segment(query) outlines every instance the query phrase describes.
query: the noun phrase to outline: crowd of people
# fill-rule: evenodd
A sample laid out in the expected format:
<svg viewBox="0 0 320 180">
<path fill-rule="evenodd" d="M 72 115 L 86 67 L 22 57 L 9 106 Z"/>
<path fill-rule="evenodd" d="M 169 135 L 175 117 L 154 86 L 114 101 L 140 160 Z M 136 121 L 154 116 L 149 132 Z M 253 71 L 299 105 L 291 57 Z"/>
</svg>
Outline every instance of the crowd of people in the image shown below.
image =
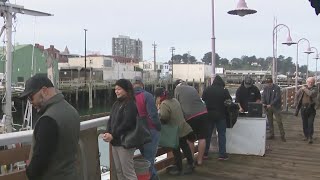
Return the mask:
<svg viewBox="0 0 320 180">
<path fill-rule="evenodd" d="M 144 90 L 144 85 L 141 77 L 135 77 L 132 84 L 128 79 L 118 79 L 115 84 L 115 93 L 117 98 L 112 107 L 109 121 L 106 126 L 106 131 L 103 135 L 103 140 L 111 144 L 113 162 L 118 180 L 137 180 L 133 159 L 135 150 L 139 149 L 144 159 L 150 162 L 150 180 L 160 179 L 154 164 L 161 135 L 161 128 L 165 125 L 178 126 L 177 136 L 179 143 L 178 147 L 172 149 L 175 160 L 175 164 L 168 169 L 168 173 L 172 175 L 192 174 L 195 167 L 203 165 L 204 160 L 208 159 L 212 135 L 216 129 L 218 133 L 218 160 L 227 160 L 229 157 L 226 150 L 226 117 L 227 111 L 225 107 L 226 101 L 232 101 L 230 94 L 222 78 L 217 75 L 211 85 L 204 90 L 201 97 L 196 89 L 180 79 L 176 81 L 174 92 L 169 92 L 163 87 L 155 88 L 154 95 Z M 65 180 L 78 180 L 76 166 L 77 152 L 79 137 L 80 122 L 78 112 L 65 100 L 63 95 L 56 90 L 50 80 L 43 74 L 36 74 L 27 81 L 25 89 L 19 98 L 28 99 L 37 110 L 39 115 L 33 134 L 32 148 L 26 172 L 29 179 L 36 180 Z M 278 124 L 282 142 L 286 142 L 285 133 L 280 112 L 281 106 L 281 94 L 279 86 L 273 83 L 271 78 L 266 78 L 266 85 L 261 96 L 259 89 L 255 86 L 252 77 L 246 76 L 237 91 L 235 101 L 239 106 L 240 113 L 248 112 L 248 103 L 252 102 L 259 103 L 264 107 L 268 119 L 269 139 L 275 139 L 273 125 L 274 115 Z M 316 112 L 315 107 L 318 90 L 315 84 L 315 79 L 311 76 L 307 81 L 307 85 L 302 87 L 296 94 L 295 103 L 297 111 L 296 115 L 301 112 L 304 136 L 303 140 L 312 145 L 314 129 L 313 125 Z M 151 140 L 142 145 L 128 148 L 123 146 L 124 138 L 137 127 L 137 117 L 145 117 L 147 129 L 150 133 Z M 182 165 L 182 155 L 180 148 L 187 160 L 187 166 Z M 195 158 L 195 141 L 198 141 L 198 154 Z"/>
</svg>

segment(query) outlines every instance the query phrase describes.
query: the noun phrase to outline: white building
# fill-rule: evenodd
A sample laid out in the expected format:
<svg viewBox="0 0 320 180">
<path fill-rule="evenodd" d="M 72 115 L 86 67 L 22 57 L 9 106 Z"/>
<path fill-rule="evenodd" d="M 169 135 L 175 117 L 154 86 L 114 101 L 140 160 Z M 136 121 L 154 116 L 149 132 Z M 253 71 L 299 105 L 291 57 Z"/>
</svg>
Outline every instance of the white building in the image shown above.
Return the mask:
<svg viewBox="0 0 320 180">
<path fill-rule="evenodd" d="M 120 79 L 122 78 L 129 79 L 133 79 L 134 76 L 141 76 L 141 72 L 137 71 L 135 71 L 135 64 L 133 63 L 124 63 L 116 62 L 113 57 L 100 56 L 90 56 L 86 57 L 86 68 L 88 69 L 92 68 L 95 71 L 102 71 L 103 75 L 103 80 L 107 81 Z M 78 57 L 76 58 L 69 58 L 69 62 L 67 63 L 59 63 L 59 69 L 63 68 L 65 69 L 69 67 L 69 68 L 73 68 L 78 67 L 78 69 L 84 68 L 85 66 L 85 58 L 83 57 Z"/>
<path fill-rule="evenodd" d="M 208 79 L 211 78 L 212 70 L 212 66 L 203 64 L 173 64 L 173 79 L 182 79 L 188 81 L 193 81 L 193 80 L 197 82 L 203 82 Z"/>
<path fill-rule="evenodd" d="M 170 70 L 170 65 L 168 63 L 160 62 L 156 62 L 156 68 L 157 72 L 156 75 L 159 71 L 160 75 L 159 73 L 160 78 L 162 78 L 167 77 L 171 75 Z M 143 69 L 144 73 L 144 77 L 146 77 L 149 75 L 147 74 L 152 74 L 153 71 L 154 73 L 154 62 L 152 61 L 141 61 L 143 62 L 139 62 L 138 67 L 139 65 L 139 68 Z M 157 78 L 157 76 L 154 77 Z"/>
</svg>

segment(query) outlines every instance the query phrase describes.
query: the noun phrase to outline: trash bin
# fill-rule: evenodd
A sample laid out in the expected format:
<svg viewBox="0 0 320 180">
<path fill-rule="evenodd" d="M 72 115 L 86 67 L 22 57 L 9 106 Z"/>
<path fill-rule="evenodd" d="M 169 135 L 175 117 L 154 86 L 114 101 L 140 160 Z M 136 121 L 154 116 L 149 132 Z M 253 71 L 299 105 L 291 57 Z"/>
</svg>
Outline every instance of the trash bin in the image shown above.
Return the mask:
<svg viewBox="0 0 320 180">
<path fill-rule="evenodd" d="M 150 172 L 149 170 L 150 166 L 150 162 L 144 159 L 134 159 L 134 166 L 135 170 L 138 180 L 149 180 L 150 178 Z"/>
</svg>

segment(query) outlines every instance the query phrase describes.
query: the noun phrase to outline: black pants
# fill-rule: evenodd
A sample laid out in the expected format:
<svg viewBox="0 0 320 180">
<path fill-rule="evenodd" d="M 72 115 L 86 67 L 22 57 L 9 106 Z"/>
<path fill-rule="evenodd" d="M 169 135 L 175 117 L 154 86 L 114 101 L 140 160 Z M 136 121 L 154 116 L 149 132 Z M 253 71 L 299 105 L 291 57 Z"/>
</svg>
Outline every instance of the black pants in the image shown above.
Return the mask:
<svg viewBox="0 0 320 180">
<path fill-rule="evenodd" d="M 188 135 L 180 138 L 179 139 L 179 148 L 175 149 L 173 149 L 173 153 L 175 160 L 177 168 L 181 171 L 182 169 L 182 154 L 180 150 L 180 148 L 181 148 L 186 158 L 187 158 L 188 164 L 193 165 L 194 160 L 189 146 L 187 142 L 187 139 Z"/>
<path fill-rule="evenodd" d="M 301 115 L 302 119 L 303 127 L 304 136 L 307 138 L 312 138 L 314 131 L 314 121 L 316 113 L 316 110 L 312 107 L 308 107 L 302 106 L 301 109 Z"/>
</svg>

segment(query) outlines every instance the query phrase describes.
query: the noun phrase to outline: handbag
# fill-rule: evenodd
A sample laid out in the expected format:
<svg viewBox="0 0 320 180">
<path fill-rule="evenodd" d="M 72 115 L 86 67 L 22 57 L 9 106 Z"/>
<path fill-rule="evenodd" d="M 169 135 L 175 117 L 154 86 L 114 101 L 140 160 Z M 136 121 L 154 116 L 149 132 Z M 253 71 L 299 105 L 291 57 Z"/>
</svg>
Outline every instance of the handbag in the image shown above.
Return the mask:
<svg viewBox="0 0 320 180">
<path fill-rule="evenodd" d="M 147 118 L 145 117 L 141 117 L 137 116 L 136 120 L 136 126 L 133 130 L 129 132 L 125 135 L 121 136 L 121 144 L 124 148 L 128 149 L 132 148 L 136 148 L 142 146 L 147 143 L 151 142 L 152 139 L 151 136 L 149 128 L 147 126 Z"/>
<path fill-rule="evenodd" d="M 179 127 L 174 125 L 171 125 L 165 124 L 161 126 L 161 134 L 159 144 L 160 147 L 167 147 L 177 149 L 179 146 L 179 137 L 178 135 L 179 131 Z"/>
</svg>

